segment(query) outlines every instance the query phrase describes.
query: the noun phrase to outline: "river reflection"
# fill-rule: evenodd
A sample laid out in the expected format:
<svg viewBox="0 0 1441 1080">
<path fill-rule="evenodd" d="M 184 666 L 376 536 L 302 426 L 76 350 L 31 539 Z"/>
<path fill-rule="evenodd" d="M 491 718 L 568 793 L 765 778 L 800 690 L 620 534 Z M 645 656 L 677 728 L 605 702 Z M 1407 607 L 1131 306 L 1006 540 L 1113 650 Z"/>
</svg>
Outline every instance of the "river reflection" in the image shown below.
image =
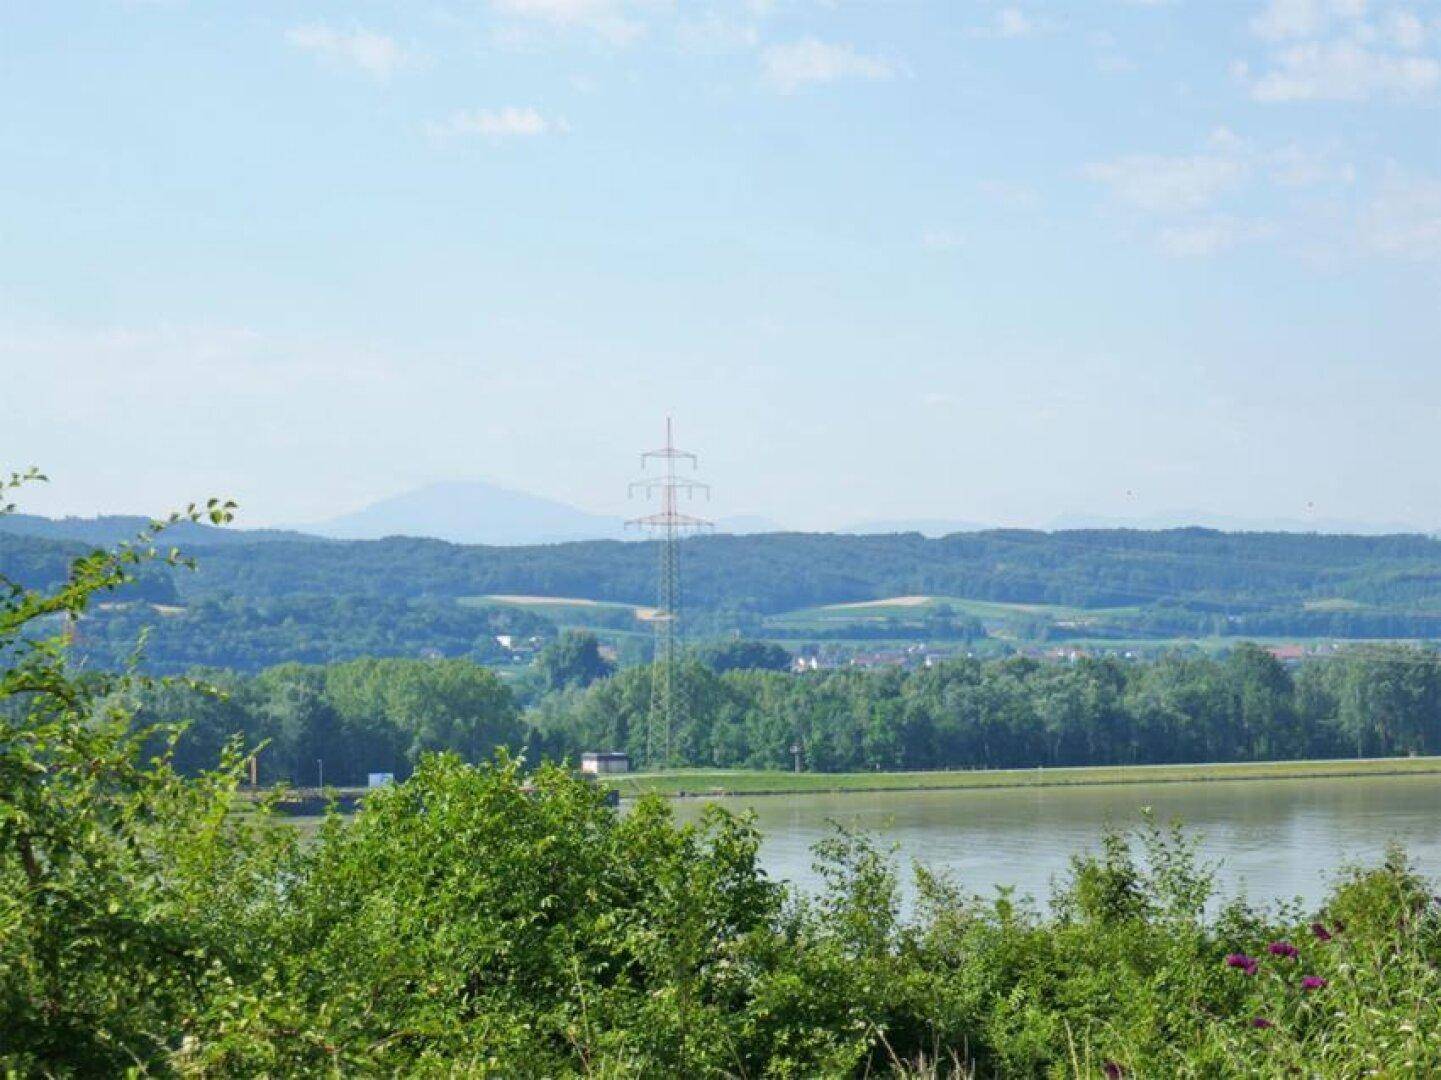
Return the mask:
<svg viewBox="0 0 1441 1080">
<path fill-rule="evenodd" d="M 1222 892 L 1264 902 L 1299 897 L 1311 904 L 1323 897 L 1336 869 L 1347 860 L 1376 860 L 1390 840 L 1400 841 L 1422 871 L 1441 879 L 1441 776 L 1371 777 L 980 790 L 788 795 L 722 799 L 727 808 L 754 810 L 764 837 L 762 861 L 769 874 L 807 889 L 817 887 L 810 848 L 829 833 L 831 820 L 859 828 L 896 847 L 903 868 L 913 859 L 947 872 L 968 891 L 991 895 L 997 885 L 1009 885 L 1043 903 L 1049 895 L 1051 878 L 1065 871 L 1072 855 L 1095 848 L 1105 827 L 1138 824 L 1143 808 L 1150 807 L 1162 822 L 1178 816 L 1200 839 L 1203 858 L 1217 863 Z M 704 800 L 679 800 L 676 813 L 685 821 L 697 815 Z"/>
</svg>

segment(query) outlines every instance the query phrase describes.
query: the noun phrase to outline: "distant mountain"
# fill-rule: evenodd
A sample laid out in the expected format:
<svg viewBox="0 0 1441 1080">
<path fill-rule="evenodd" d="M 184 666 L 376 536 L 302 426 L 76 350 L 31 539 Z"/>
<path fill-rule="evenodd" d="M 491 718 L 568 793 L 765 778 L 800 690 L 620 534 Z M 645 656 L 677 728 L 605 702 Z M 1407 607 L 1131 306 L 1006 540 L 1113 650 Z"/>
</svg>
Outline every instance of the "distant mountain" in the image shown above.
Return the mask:
<svg viewBox="0 0 1441 1080">
<path fill-rule="evenodd" d="M 611 539 L 647 539 L 642 533 L 626 529 L 622 519 L 589 513 L 563 503 L 479 481 L 435 484 L 376 502 L 360 510 L 300 529 L 259 529 L 221 528 L 185 523 L 166 532 L 168 542 L 190 547 L 289 541 L 371 539 L 399 536 L 439 539 L 457 543 L 503 546 Z M 82 543 L 107 547 L 129 540 L 150 524 L 150 519 L 139 515 L 52 518 L 36 515 L 0 515 L 0 533 Z M 742 535 L 783 531 L 775 521 L 758 515 L 738 515 L 717 519 L 715 532 Z"/>
<path fill-rule="evenodd" d="M 877 519 L 863 521 L 838 530 L 842 533 L 862 535 L 908 533 L 919 533 L 928 537 L 935 538 L 961 532 L 971 532 L 982 531 L 992 526 L 970 521 L 938 518 L 916 518 L 912 519 Z"/>
<path fill-rule="evenodd" d="M 0 515 L 0 533 L 58 540 L 65 540 L 106 547 L 130 540 L 151 524 L 151 519 L 135 515 L 111 515 L 88 518 L 75 517 L 53 518 L 24 514 Z M 290 530 L 221 528 L 185 522 L 171 527 L 165 534 L 165 540 L 178 546 L 213 546 L 281 541 L 314 541 L 320 537 Z"/>
<path fill-rule="evenodd" d="M 458 543 L 494 545 L 544 544 L 569 541 L 625 538 L 622 520 L 590 513 L 561 502 L 509 489 L 483 481 L 440 482 L 384 499 L 353 512 L 305 527 L 309 531 L 333 539 L 378 539 L 391 536 L 426 537 Z"/>
</svg>

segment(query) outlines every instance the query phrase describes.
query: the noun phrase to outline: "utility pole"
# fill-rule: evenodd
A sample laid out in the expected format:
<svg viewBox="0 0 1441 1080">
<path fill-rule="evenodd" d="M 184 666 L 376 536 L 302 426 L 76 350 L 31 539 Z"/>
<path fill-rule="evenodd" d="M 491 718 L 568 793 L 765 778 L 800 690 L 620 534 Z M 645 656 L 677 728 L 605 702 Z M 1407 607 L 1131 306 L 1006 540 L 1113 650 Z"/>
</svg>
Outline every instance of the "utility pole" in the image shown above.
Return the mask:
<svg viewBox="0 0 1441 1080">
<path fill-rule="evenodd" d="M 641 453 L 642 471 L 653 461 L 659 464 L 660 474 L 630 483 L 629 494 L 643 493 L 647 498 L 659 494 L 660 512 L 633 519 L 626 525 L 649 532 L 659 540 L 658 606 L 652 618 L 655 636 L 652 691 L 646 738 L 647 767 L 667 767 L 671 762 L 673 731 L 688 715 L 686 690 L 677 677 L 678 647 L 682 637 L 680 541 L 686 534 L 713 527 L 713 522 L 677 511 L 678 495 L 691 499 L 698 490 L 709 497 L 709 485 L 677 475 L 677 462 L 688 462 L 692 471 L 698 467 L 697 455 L 675 448 L 671 418 L 667 415 L 665 443 L 661 448 Z"/>
</svg>

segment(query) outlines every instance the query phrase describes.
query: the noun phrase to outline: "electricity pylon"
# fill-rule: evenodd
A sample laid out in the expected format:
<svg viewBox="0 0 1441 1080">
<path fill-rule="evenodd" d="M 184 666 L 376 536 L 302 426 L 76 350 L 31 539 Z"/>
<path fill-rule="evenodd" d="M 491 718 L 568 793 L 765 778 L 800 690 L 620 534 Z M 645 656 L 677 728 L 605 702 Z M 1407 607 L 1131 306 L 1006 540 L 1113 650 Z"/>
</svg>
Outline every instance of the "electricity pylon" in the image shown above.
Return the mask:
<svg viewBox="0 0 1441 1080">
<path fill-rule="evenodd" d="M 643 492 L 646 497 L 660 494 L 660 512 L 630 520 L 626 525 L 650 532 L 659 540 L 658 606 L 652 617 L 655 637 L 652 690 L 646 737 L 647 766 L 663 768 L 671 763 L 673 729 L 686 719 L 689 707 L 686 689 L 677 676 L 679 645 L 682 638 L 680 542 L 684 535 L 713 527 L 710 521 L 677 511 L 678 495 L 683 494 L 690 500 L 698 490 L 709 497 L 709 485 L 677 475 L 677 463 L 688 462 L 692 470 L 698 468 L 698 456 L 674 447 L 671 418 L 667 416 L 665 445 L 641 454 L 642 471 L 653 461 L 660 463 L 661 474 L 632 482 L 628 494 Z"/>
</svg>

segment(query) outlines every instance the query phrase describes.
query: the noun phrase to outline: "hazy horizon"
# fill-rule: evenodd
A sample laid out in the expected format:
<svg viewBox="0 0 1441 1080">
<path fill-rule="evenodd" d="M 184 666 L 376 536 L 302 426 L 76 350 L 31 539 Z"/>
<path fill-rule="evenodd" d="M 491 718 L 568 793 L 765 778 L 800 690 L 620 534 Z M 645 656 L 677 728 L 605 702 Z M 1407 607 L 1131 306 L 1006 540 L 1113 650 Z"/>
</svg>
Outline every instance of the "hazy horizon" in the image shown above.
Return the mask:
<svg viewBox="0 0 1441 1080">
<path fill-rule="evenodd" d="M 807 0 L 493 0 L 448 6 L 259 3 L 217 10 L 193 2 L 12 5 L 4 14 L 0 142 L 8 160 L 0 283 L 0 386 L 22 406 L 0 432 L 0 469 L 39 465 L 54 481 L 23 494 L 20 509 L 40 514 L 154 513 L 212 493 L 238 499 L 247 528 L 321 521 L 427 483 L 477 477 L 604 515 L 631 516 L 625 486 L 672 411 L 680 444 L 699 453 L 713 517 L 759 515 L 801 530 L 920 518 L 1037 527 L 1069 517 L 1155 521 L 1180 513 L 1226 519 L 1441 527 L 1434 419 L 1441 408 L 1441 139 L 1441 4 L 1329 0 L 836 4 Z"/>
<path fill-rule="evenodd" d="M 232 530 L 278 530 L 335 539 L 374 539 L 398 535 L 435 538 L 456 542 L 506 546 L 609 539 L 649 540 L 649 533 L 629 527 L 624 516 L 593 513 L 566 503 L 475 479 L 439 482 L 399 492 L 326 519 L 254 525 L 237 520 Z M 821 532 L 863 534 L 918 532 L 930 537 L 1011 528 L 1056 532 L 1081 529 L 1163 530 L 1198 527 L 1234 533 L 1273 532 L 1376 535 L 1437 532 L 1401 522 L 1311 518 L 1246 518 L 1212 514 L 1197 510 L 1174 509 L 1144 516 L 1110 517 L 1080 513 L 1055 515 L 1048 520 L 1022 523 L 988 522 L 933 517 L 860 519 L 807 531 L 784 520 L 741 513 L 711 519 L 713 532 L 743 534 L 786 532 Z M 109 516 L 132 516 L 133 512 L 110 515 L 83 512 L 48 515 L 50 519 L 91 521 Z M 479 496 L 479 504 L 454 503 L 456 497 Z M 495 502 L 496 496 L 519 496 L 517 503 Z M 27 507 L 16 507 L 22 518 L 31 512 Z M 631 514 L 646 509 L 632 504 Z"/>
</svg>

